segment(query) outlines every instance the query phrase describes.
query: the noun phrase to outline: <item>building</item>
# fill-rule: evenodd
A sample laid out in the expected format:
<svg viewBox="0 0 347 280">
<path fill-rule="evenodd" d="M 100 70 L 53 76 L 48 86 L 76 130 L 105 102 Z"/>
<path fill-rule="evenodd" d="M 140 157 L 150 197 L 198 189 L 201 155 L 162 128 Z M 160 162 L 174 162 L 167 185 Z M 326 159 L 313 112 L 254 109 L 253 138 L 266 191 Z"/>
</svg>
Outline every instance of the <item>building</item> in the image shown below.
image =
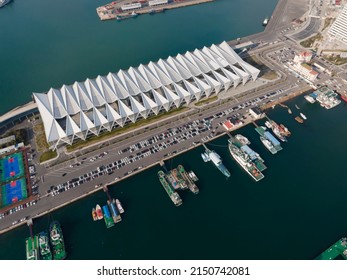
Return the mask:
<svg viewBox="0 0 347 280">
<path fill-rule="evenodd" d="M 262 117 L 263 115 L 262 111 L 257 107 L 252 107 L 254 108 L 250 108 L 249 111 L 250 114 L 253 118 L 258 119 Z"/>
<path fill-rule="evenodd" d="M 132 3 L 126 4 L 121 6 L 122 11 L 126 11 L 138 9 L 142 7 L 141 3 L 135 2 L 137 3 Z"/>
<path fill-rule="evenodd" d="M 148 1 L 148 5 L 152 7 L 155 6 L 161 5 L 168 4 L 168 0 L 150 0 L 152 1 Z"/>
<path fill-rule="evenodd" d="M 347 43 L 347 4 L 345 4 L 340 14 L 332 25 L 328 33 L 331 38 L 332 39 L 336 39 L 344 43 Z"/>
<path fill-rule="evenodd" d="M 39 110 L 44 126 L 47 141 L 53 149 L 66 144 L 71 144 L 76 140 L 84 140 L 91 135 L 98 135 L 104 131 L 110 131 L 131 122 L 133 123 L 142 118 L 146 119 L 151 116 L 177 108 L 185 104 L 189 104 L 193 101 L 216 94 L 223 90 L 243 85 L 250 80 L 255 81 L 260 71 L 242 60 L 227 43 L 223 43 L 181 54 L 144 65 L 135 68 L 131 67 L 127 70 L 121 70 L 116 73 L 110 73 L 106 76 L 99 76 L 95 79 L 88 79 L 84 82 L 76 82 L 72 85 L 64 85 L 58 89 L 51 88 L 47 93 L 32 93 Z"/>
<path fill-rule="evenodd" d="M 296 63 L 309 63 L 311 61 L 312 57 L 312 52 L 306 51 L 304 52 L 300 52 L 299 54 L 295 55 L 295 56 L 293 60 Z"/>
<path fill-rule="evenodd" d="M 292 68 L 305 78 L 309 80 L 309 81 L 313 81 L 317 78 L 319 73 L 313 70 L 313 68 L 305 63 L 294 63 Z"/>
</svg>

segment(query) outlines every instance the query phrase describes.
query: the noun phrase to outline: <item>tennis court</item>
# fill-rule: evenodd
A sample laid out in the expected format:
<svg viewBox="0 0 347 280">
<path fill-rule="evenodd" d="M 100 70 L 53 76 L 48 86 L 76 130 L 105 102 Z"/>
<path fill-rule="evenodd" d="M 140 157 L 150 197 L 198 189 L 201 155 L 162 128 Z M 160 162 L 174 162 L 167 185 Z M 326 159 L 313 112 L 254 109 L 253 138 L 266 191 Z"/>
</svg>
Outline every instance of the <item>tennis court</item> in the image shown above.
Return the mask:
<svg viewBox="0 0 347 280">
<path fill-rule="evenodd" d="M 0 160 L 0 184 L 3 183 L 13 180 L 14 180 L 23 176 L 24 176 L 24 169 L 23 156 L 21 152 L 17 153 L 15 153 L 7 156 L 1 159 Z"/>
<path fill-rule="evenodd" d="M 22 179 L 12 181 L 6 184 L 1 187 L 1 198 L 0 202 L 1 202 L 0 208 L 4 207 L 22 200 L 26 198 L 27 198 L 27 191 L 25 178 L 20 178 Z"/>
</svg>

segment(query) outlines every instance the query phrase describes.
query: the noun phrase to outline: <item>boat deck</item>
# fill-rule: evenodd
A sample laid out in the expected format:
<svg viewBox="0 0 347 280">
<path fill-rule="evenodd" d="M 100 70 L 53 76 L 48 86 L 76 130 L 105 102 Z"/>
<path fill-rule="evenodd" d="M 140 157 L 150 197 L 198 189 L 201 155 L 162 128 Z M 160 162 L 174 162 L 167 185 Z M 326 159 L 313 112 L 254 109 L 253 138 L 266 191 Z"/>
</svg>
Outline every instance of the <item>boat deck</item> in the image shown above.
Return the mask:
<svg viewBox="0 0 347 280">
<path fill-rule="evenodd" d="M 104 215 L 104 220 L 107 228 L 109 228 L 115 225 L 115 223 L 112 217 L 105 217 Z"/>
<path fill-rule="evenodd" d="M 339 240 L 331 246 L 316 258 L 316 260 L 331 260 L 336 259 L 340 254 L 346 261 L 347 259 L 347 240 L 346 238 L 342 238 Z"/>
<path fill-rule="evenodd" d="M 38 235 L 36 235 L 32 238 L 30 237 L 26 238 L 26 259 L 29 260 L 37 260 L 38 258 L 38 250 L 39 246 L 38 239 Z"/>
</svg>

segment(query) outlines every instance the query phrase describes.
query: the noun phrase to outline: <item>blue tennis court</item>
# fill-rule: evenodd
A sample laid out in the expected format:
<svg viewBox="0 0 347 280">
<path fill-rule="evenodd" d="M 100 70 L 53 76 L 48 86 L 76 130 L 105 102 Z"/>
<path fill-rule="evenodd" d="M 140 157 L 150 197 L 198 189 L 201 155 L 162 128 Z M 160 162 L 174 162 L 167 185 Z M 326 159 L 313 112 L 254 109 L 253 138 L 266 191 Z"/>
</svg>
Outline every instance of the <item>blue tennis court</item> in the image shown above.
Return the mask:
<svg viewBox="0 0 347 280">
<path fill-rule="evenodd" d="M 13 180 L 23 176 L 24 174 L 24 170 L 23 157 L 22 153 L 15 153 L 1 159 L 0 162 L 0 182 L 2 183 L 6 182 L 10 180 Z"/>
<path fill-rule="evenodd" d="M 24 199 L 27 198 L 27 194 L 26 183 L 24 178 L 18 180 L 12 181 L 6 184 L 1 187 L 1 207 L 2 207 L 15 203 Z"/>
</svg>

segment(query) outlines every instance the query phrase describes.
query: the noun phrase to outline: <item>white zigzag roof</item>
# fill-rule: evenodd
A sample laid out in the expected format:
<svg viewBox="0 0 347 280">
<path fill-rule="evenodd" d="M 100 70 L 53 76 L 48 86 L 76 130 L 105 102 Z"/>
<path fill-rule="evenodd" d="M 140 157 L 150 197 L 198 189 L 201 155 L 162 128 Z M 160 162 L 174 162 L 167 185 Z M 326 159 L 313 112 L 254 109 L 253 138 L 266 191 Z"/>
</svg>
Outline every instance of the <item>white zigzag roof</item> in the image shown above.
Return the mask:
<svg viewBox="0 0 347 280">
<path fill-rule="evenodd" d="M 170 56 L 166 59 L 160 59 L 156 62 L 150 62 L 146 65 L 141 64 L 137 67 L 131 67 L 127 70 L 120 70 L 116 73 L 110 73 L 105 76 L 98 76 L 94 79 L 87 79 L 83 82 L 76 82 L 72 85 L 64 85 L 59 89 L 51 89 L 46 93 L 34 93 L 33 95 L 38 106 L 44 125 L 47 141 L 55 148 L 65 143 L 70 144 L 77 138 L 85 140 L 88 135 L 93 134 L 97 135 L 105 130 L 109 131 L 116 127 L 123 126 L 128 122 L 134 122 L 139 118 L 146 118 L 151 115 L 156 115 L 161 111 L 167 111 L 171 109 L 212 94 L 217 94 L 222 90 L 227 90 L 231 87 L 235 87 L 241 83 L 245 84 L 249 79 L 256 80 L 260 71 L 242 60 L 238 55 L 225 41 L 224 42 L 218 45 L 214 44 L 210 47 L 206 47 L 174 56 Z"/>
</svg>

